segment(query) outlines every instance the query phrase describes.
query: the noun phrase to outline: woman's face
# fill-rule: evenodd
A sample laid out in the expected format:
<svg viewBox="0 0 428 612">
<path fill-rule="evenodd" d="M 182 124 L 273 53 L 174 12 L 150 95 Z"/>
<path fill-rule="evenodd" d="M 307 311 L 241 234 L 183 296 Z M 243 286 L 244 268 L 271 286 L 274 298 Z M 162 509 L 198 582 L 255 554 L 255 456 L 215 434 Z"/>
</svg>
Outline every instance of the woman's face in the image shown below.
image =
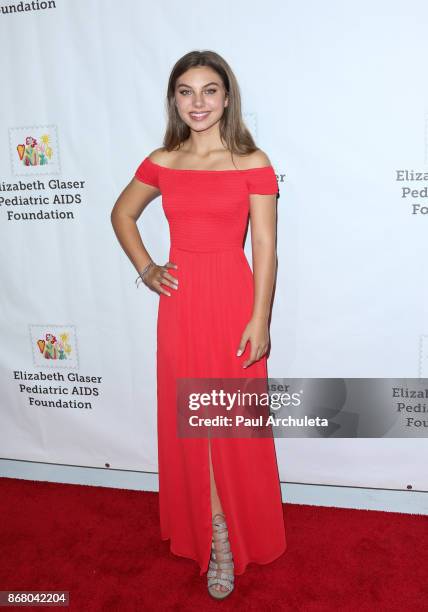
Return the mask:
<svg viewBox="0 0 428 612">
<path fill-rule="evenodd" d="M 228 102 L 224 85 L 218 73 L 208 67 L 202 66 L 189 69 L 178 78 L 175 87 L 175 99 L 178 112 L 182 120 L 192 129 L 196 131 L 202 131 L 209 128 L 219 121 Z"/>
</svg>

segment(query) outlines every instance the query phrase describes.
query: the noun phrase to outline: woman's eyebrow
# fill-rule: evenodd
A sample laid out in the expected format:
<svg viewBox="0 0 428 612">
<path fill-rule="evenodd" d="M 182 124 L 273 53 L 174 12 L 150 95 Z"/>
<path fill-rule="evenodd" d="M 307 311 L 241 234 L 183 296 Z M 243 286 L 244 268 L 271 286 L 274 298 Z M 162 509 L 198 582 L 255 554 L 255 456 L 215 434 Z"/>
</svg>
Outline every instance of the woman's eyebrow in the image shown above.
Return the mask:
<svg viewBox="0 0 428 612">
<path fill-rule="evenodd" d="M 215 85 L 219 86 L 220 85 L 216 82 L 210 82 L 203 86 L 203 87 L 207 87 L 209 85 Z M 177 87 L 181 86 L 185 86 L 191 88 L 191 86 L 184 83 L 178 83 Z"/>
</svg>

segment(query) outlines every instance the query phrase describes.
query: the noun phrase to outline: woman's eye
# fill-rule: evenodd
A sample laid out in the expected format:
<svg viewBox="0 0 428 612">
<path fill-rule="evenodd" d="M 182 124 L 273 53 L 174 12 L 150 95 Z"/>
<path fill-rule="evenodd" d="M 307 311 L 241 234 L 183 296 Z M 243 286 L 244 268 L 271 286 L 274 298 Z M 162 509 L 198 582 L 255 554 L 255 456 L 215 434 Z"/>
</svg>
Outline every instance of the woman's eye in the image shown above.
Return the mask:
<svg viewBox="0 0 428 612">
<path fill-rule="evenodd" d="M 188 93 L 189 90 L 180 90 L 179 94 L 180 92 L 180 94 L 184 94 Z"/>
<path fill-rule="evenodd" d="M 207 92 L 214 93 L 218 90 L 215 89 L 208 89 Z"/>
</svg>

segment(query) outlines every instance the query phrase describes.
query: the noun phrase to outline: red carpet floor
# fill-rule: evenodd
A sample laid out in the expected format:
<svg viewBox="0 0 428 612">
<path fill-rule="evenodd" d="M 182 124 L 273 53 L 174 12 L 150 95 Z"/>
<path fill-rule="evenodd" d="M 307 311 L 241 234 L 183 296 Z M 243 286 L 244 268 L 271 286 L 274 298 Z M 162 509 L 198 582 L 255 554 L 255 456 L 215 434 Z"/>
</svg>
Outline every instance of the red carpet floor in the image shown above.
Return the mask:
<svg viewBox="0 0 428 612">
<path fill-rule="evenodd" d="M 0 590 L 67 590 L 71 593 L 69 610 L 80 612 L 126 612 L 158 610 L 221 610 L 359 611 L 424 611 L 428 609 L 428 517 L 385 512 L 328 508 L 290 504 L 284 505 L 288 550 L 281 558 L 265 566 L 249 565 L 245 574 L 237 577 L 235 591 L 228 599 L 220 602 L 211 599 L 206 590 L 206 576 L 200 577 L 196 562 L 173 555 L 169 550 L 169 542 L 160 540 L 158 522 L 158 494 L 114 489 L 0 478 Z M 25 609 L 45 610 L 39 606 Z"/>
</svg>

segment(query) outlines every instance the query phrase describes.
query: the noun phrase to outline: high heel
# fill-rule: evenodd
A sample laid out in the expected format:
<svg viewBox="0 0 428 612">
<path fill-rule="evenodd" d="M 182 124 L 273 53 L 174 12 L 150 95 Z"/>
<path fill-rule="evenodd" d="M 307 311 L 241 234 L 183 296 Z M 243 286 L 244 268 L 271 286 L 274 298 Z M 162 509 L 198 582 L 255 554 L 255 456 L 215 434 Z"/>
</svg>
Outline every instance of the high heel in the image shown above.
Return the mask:
<svg viewBox="0 0 428 612">
<path fill-rule="evenodd" d="M 217 599 L 222 599 L 230 595 L 234 588 L 234 575 L 233 571 L 234 565 L 232 558 L 232 553 L 230 549 L 227 526 L 224 520 L 225 516 L 223 513 L 218 513 L 212 518 L 213 532 L 217 537 L 212 543 L 212 547 L 211 558 L 209 564 L 209 569 L 207 574 L 208 580 L 208 591 L 211 596 Z M 217 559 L 215 543 L 223 544 L 218 553 L 222 558 Z M 226 591 L 218 590 L 212 587 L 217 584 L 221 584 L 228 589 Z M 221 571 L 219 576 L 217 570 L 230 570 L 227 572 Z"/>
</svg>

